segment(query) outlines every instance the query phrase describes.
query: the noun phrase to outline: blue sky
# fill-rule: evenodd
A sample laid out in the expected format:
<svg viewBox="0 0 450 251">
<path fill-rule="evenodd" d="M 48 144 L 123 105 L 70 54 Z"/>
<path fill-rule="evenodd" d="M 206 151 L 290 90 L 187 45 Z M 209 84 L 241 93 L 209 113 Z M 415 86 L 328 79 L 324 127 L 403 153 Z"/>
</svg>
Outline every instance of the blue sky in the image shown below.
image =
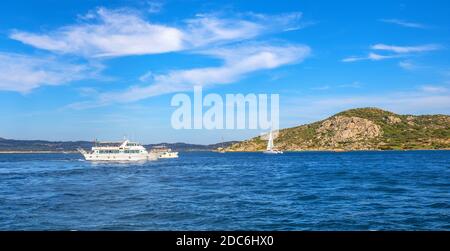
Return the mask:
<svg viewBox="0 0 450 251">
<path fill-rule="evenodd" d="M 280 93 L 280 127 L 286 127 L 316 121 L 348 108 L 375 106 L 399 113 L 418 114 L 450 114 L 450 21 L 448 1 L 263 1 L 153 1 L 26 1 L 16 0 L 0 5 L 0 138 L 62 140 L 120 139 L 125 135 L 145 143 L 170 142 L 214 143 L 222 140 L 241 140 L 261 133 L 254 130 L 175 130 L 171 128 L 170 117 L 175 108 L 170 106 L 171 97 L 178 92 L 189 93 L 194 83 L 201 82 L 205 93 Z"/>
</svg>

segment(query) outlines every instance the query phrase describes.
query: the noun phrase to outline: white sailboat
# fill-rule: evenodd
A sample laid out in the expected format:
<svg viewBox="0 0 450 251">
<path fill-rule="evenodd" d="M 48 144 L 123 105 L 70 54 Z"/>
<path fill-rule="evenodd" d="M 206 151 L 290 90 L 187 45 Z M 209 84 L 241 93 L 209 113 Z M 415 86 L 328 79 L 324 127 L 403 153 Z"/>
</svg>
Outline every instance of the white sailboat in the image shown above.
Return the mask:
<svg viewBox="0 0 450 251">
<path fill-rule="evenodd" d="M 269 136 L 266 152 L 265 150 L 263 153 L 268 154 L 283 154 L 283 152 L 279 150 L 277 150 L 274 148 L 273 137 L 272 131 L 270 131 Z"/>
</svg>

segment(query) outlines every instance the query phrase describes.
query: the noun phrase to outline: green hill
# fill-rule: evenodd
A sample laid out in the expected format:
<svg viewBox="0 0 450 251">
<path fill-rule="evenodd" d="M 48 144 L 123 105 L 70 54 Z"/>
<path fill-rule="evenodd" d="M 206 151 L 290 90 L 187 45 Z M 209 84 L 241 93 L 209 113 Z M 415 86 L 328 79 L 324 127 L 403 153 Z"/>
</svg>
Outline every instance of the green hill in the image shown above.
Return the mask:
<svg viewBox="0 0 450 251">
<path fill-rule="evenodd" d="M 284 129 L 280 130 L 278 136 L 275 140 L 275 145 L 278 149 L 288 151 L 313 150 L 388 150 L 411 149 L 450 149 L 450 116 L 444 115 L 423 115 L 419 116 L 409 115 L 401 115 L 376 108 L 359 108 L 341 112 L 324 120 L 296 127 Z M 266 145 L 266 140 L 260 137 L 256 137 L 251 139 L 234 144 L 226 149 L 228 151 L 260 151 L 265 149 Z"/>
</svg>

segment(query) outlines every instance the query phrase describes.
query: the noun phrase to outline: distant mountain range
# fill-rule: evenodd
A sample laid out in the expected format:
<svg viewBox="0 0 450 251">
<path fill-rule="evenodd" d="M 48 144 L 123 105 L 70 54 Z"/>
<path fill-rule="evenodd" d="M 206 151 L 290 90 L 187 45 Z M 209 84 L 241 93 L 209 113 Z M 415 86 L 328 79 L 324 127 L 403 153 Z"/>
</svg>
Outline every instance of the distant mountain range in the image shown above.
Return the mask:
<svg viewBox="0 0 450 251">
<path fill-rule="evenodd" d="M 359 108 L 341 112 L 321 121 L 296 127 L 284 129 L 280 130 L 277 138 L 274 140 L 276 148 L 287 151 L 316 150 L 395 150 L 418 149 L 450 149 L 450 116 L 446 115 L 424 115 L 418 116 L 397 114 L 377 108 Z M 267 140 L 260 137 L 255 137 L 232 145 L 225 149 L 227 151 L 261 151 L 266 148 Z"/>
<path fill-rule="evenodd" d="M 0 151 L 5 152 L 20 152 L 24 151 L 28 152 L 37 151 L 62 152 L 69 152 L 74 151 L 78 148 L 90 149 L 93 145 L 93 142 L 87 141 L 55 141 L 33 140 L 20 140 L 8 139 L 0 138 Z M 167 143 L 153 144 L 143 145 L 148 149 L 149 149 L 155 146 L 159 146 L 163 145 L 170 148 L 175 151 L 210 151 L 214 150 L 223 145 L 225 147 L 237 142 L 238 141 L 230 141 L 221 143 L 205 145 L 198 144 L 176 143 Z"/>
</svg>

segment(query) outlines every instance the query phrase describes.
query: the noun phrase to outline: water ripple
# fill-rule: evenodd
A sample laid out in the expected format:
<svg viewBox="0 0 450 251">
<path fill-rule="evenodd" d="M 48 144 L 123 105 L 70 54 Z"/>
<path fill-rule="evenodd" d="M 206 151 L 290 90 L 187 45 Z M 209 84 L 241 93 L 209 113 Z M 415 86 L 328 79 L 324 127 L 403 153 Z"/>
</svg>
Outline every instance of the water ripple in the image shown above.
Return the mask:
<svg viewBox="0 0 450 251">
<path fill-rule="evenodd" d="M 323 152 L 302 152 L 271 156 L 255 153 L 181 153 L 179 159 L 142 163 L 92 163 L 81 160 L 78 154 L 0 154 L 0 230 L 212 230 L 448 230 L 450 226 L 450 151 L 405 151 L 339 153 Z"/>
</svg>

